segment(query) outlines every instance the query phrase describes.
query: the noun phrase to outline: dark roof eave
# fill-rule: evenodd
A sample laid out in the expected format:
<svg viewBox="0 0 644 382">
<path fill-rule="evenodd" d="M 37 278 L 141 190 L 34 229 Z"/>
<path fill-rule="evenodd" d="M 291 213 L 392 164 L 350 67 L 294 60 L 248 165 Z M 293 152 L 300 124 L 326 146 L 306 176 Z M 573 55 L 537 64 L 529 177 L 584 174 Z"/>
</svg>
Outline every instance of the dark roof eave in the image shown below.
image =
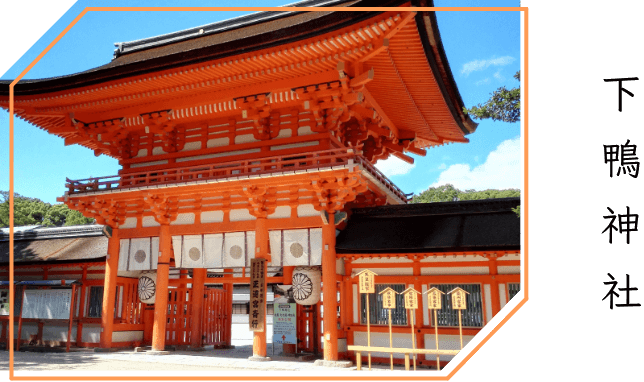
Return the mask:
<svg viewBox="0 0 644 382">
<path fill-rule="evenodd" d="M 78 263 L 78 264 L 97 263 L 96 266 L 104 265 L 107 260 L 107 256 L 102 257 L 87 259 L 77 260 L 79 259 L 63 260 L 57 260 L 35 261 L 25 261 L 27 262 L 15 261 L 13 265 L 17 267 L 26 266 L 45 266 L 50 265 L 54 266 L 59 265 L 66 265 Z M 9 262 L 0 262 L 0 267 L 5 267 L 9 266 Z"/>
<path fill-rule="evenodd" d="M 78 73 L 62 76 L 42 79 L 22 80 L 14 87 L 14 96 L 24 96 L 49 93 L 98 84 L 110 81 L 203 62 L 227 57 L 242 52 L 249 52 L 281 45 L 337 30 L 384 12 L 379 11 L 369 12 L 360 12 L 360 17 L 355 17 L 355 12 L 340 11 L 342 12 L 332 12 L 318 19 L 300 24 L 296 26 L 306 33 L 272 43 L 263 43 L 253 46 L 252 42 L 266 36 L 261 34 L 245 38 L 243 46 L 252 46 L 252 48 L 239 50 L 240 40 L 234 40 L 224 44 L 218 45 L 216 51 L 211 45 L 195 49 L 116 66 L 109 64 Z M 410 1 L 408 0 L 381 0 L 379 6 L 395 7 Z M 0 80 L 0 96 L 8 96 L 11 80 Z M 348 7 L 361 6 L 365 0 L 359 0 Z M 320 26 L 312 29 L 310 23 Z M 285 16 L 292 16 L 297 13 L 292 13 Z M 223 49 L 224 53 L 220 53 Z"/>
<path fill-rule="evenodd" d="M 364 254 L 411 254 L 426 253 L 431 254 L 467 252 L 479 252 L 484 253 L 491 252 L 520 251 L 522 247 L 514 245 L 509 246 L 494 246 L 472 247 L 460 247 L 438 248 L 392 248 L 370 249 L 364 249 L 360 250 L 352 249 L 346 249 L 339 247 L 335 248 L 338 255 L 348 255 L 353 254 L 357 255 Z"/>
<path fill-rule="evenodd" d="M 417 13 L 416 18 L 417 27 L 426 56 L 444 99 L 454 119 L 465 136 L 472 133 L 477 129 L 478 123 L 474 122 L 463 110 L 464 104 L 450 68 L 439 31 L 435 12 L 431 11 L 423 11 Z M 433 0 L 412 0 L 413 6 L 422 7 L 433 7 Z M 433 41 L 438 57 L 435 55 L 430 41 Z M 428 28 L 425 22 L 425 17 L 428 17 L 430 24 L 430 28 Z"/>
</svg>

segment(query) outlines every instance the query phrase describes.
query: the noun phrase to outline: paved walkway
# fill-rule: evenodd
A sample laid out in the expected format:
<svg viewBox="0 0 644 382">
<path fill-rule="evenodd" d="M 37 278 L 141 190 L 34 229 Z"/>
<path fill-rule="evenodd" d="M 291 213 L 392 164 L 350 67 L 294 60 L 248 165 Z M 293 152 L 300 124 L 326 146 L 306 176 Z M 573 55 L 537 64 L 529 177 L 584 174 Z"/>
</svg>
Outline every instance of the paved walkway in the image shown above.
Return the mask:
<svg viewBox="0 0 644 382">
<path fill-rule="evenodd" d="M 99 371 L 148 371 L 152 372 L 167 371 L 200 371 L 209 370 L 213 371 L 236 370 L 277 372 L 281 375 L 287 375 L 293 372 L 297 374 L 309 374 L 314 373 L 355 375 L 363 373 L 357 371 L 355 366 L 348 368 L 331 368 L 314 366 L 314 361 L 299 361 L 293 357 L 289 357 L 280 355 L 276 346 L 276 356 L 271 356 L 271 344 L 268 345 L 268 354 L 273 361 L 261 362 L 252 362 L 247 359 L 252 353 L 252 345 L 238 346 L 234 349 L 209 349 L 201 352 L 187 351 L 172 351 L 166 355 L 150 355 L 143 352 L 134 352 L 130 350 L 102 353 L 92 351 L 88 349 L 81 349 L 67 353 L 33 352 L 16 352 L 14 365 L 17 375 L 23 372 L 65 371 L 69 370 L 78 371 L 88 370 Z M 8 370 L 9 352 L 0 350 L 0 370 Z M 375 371 L 390 372 L 388 365 L 374 365 Z M 395 367 L 396 371 L 404 371 L 404 367 Z"/>
</svg>

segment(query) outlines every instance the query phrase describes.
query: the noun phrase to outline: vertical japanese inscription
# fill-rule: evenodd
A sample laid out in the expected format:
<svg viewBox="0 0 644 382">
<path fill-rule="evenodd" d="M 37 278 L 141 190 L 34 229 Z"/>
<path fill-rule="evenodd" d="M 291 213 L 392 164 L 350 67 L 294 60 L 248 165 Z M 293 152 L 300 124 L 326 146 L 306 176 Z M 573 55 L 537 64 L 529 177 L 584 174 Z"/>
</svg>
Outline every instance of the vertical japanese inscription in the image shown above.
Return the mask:
<svg viewBox="0 0 644 382">
<path fill-rule="evenodd" d="M 250 293 L 249 331 L 264 331 L 266 298 L 265 281 L 265 265 L 266 259 L 262 258 L 253 258 L 251 262 Z"/>
</svg>

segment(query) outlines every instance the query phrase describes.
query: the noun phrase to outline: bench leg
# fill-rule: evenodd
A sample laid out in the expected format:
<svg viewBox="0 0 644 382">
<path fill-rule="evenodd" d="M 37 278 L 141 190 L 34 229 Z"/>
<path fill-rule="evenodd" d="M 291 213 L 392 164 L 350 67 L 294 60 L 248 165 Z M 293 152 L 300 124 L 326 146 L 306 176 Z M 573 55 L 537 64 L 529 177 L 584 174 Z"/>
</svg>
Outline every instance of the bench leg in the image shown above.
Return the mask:
<svg viewBox="0 0 644 382">
<path fill-rule="evenodd" d="M 410 358 L 409 353 L 405 353 L 405 370 L 408 371 L 410 370 Z"/>
<path fill-rule="evenodd" d="M 360 352 L 356 352 L 356 358 L 357 370 L 360 371 L 361 369 L 361 365 L 362 363 L 361 358 L 361 354 Z"/>
</svg>

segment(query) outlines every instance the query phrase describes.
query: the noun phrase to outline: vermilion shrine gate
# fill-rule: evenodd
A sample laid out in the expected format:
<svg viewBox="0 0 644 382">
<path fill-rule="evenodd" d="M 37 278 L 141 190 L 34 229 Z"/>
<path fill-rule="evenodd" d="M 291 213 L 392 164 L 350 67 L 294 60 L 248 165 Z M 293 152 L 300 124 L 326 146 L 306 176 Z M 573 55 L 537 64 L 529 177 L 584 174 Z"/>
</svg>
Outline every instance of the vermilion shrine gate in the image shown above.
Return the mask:
<svg viewBox="0 0 644 382">
<path fill-rule="evenodd" d="M 423 156 L 428 148 L 455 142 L 464 143 L 477 126 L 462 111 L 463 105 L 447 62 L 433 12 L 393 8 L 387 12 L 344 12 L 258 13 L 194 29 L 118 45 L 111 63 L 77 74 L 50 79 L 21 81 L 15 88 L 15 115 L 65 140 L 66 145 L 78 144 L 118 160 L 122 168 L 117 175 L 69 181 L 62 202 L 112 229 L 104 272 L 100 348 L 110 348 L 127 337 L 126 332 L 142 333 L 142 341 L 158 351 L 173 343 L 187 343 L 198 348 L 206 343 L 226 343 L 226 324 L 207 315 L 218 309 L 230 313 L 232 284 L 250 284 L 248 272 L 251 258 L 266 258 L 265 283 L 291 285 L 296 267 L 307 267 L 321 275 L 323 302 L 323 344 L 325 360 L 337 360 L 339 337 L 347 338 L 358 304 L 346 297 L 338 314 L 337 292 L 350 297 L 352 285 L 344 269 L 359 268 L 354 262 L 365 256 L 336 255 L 336 233 L 335 214 L 361 208 L 407 203 L 406 195 L 373 166 L 392 155 L 413 164 L 411 154 Z M 113 320 L 117 286 L 144 274 L 155 274 L 153 306 L 136 302 L 137 313 L 127 324 Z M 253 356 L 266 357 L 266 331 L 254 333 Z M 431 252 L 413 256 L 393 255 L 412 264 L 419 277 L 422 259 L 431 258 Z M 381 1 L 383 6 L 427 6 L 426 2 Z M 487 261 L 491 253 L 458 252 Z M 226 292 L 209 292 L 208 284 L 226 285 Z M 8 109 L 8 99 L 3 89 L 0 106 Z M 168 278 L 173 269 L 182 269 L 180 278 Z M 519 253 L 516 249 L 498 256 Z M 519 260 L 507 259 L 516 267 Z M 423 326 L 422 315 L 415 322 Z M 501 309 L 496 296 L 495 310 Z"/>
</svg>

